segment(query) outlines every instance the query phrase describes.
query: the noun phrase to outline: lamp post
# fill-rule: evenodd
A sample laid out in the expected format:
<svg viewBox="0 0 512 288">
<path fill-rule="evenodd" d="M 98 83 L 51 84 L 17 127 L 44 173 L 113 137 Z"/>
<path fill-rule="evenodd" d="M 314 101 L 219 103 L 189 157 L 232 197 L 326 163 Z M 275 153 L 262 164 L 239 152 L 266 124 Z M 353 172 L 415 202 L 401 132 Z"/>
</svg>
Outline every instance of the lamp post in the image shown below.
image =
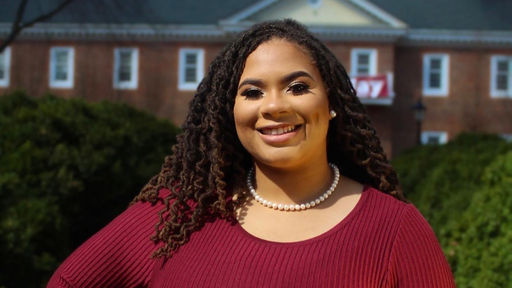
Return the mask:
<svg viewBox="0 0 512 288">
<path fill-rule="evenodd" d="M 424 119 L 424 113 L 426 109 L 422 102 L 422 98 L 420 97 L 419 97 L 417 102 L 412 107 L 416 121 L 417 127 L 417 144 L 421 146 L 421 129 L 422 123 Z"/>
</svg>

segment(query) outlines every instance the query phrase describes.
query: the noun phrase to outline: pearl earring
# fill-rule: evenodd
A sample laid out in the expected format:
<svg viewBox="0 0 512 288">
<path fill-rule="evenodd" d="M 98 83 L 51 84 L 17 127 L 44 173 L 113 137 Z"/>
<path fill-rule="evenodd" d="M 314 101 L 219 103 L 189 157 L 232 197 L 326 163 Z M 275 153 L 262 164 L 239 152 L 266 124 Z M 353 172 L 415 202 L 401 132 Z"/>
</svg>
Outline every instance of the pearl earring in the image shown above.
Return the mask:
<svg viewBox="0 0 512 288">
<path fill-rule="evenodd" d="M 336 113 L 334 110 L 331 110 L 330 113 L 331 118 L 335 118 L 337 114 Z"/>
</svg>

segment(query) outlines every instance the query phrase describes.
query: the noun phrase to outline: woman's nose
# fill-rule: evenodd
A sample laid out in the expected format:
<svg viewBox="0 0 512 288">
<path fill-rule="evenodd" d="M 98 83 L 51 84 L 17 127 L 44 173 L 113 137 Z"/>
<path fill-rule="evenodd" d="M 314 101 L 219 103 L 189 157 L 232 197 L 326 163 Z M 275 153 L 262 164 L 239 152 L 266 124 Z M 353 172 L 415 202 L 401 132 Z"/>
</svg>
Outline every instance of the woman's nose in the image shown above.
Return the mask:
<svg viewBox="0 0 512 288">
<path fill-rule="evenodd" d="M 261 109 L 261 113 L 265 116 L 278 117 L 287 115 L 291 113 L 291 106 L 287 97 L 286 93 L 274 92 L 269 92 L 262 100 Z"/>
</svg>

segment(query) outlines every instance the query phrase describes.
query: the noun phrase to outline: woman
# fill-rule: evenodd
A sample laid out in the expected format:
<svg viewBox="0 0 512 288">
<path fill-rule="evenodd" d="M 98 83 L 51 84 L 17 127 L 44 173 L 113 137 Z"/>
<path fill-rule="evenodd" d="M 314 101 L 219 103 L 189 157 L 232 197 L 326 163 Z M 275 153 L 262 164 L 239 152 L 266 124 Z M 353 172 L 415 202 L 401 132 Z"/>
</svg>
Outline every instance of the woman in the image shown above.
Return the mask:
<svg viewBox="0 0 512 288">
<path fill-rule="evenodd" d="M 131 207 L 74 252 L 61 266 L 50 281 L 48 287 L 455 287 L 449 267 L 433 232 L 416 208 L 404 200 L 395 172 L 388 162 L 363 106 L 359 101 L 344 68 L 327 48 L 301 25 L 291 20 L 259 23 L 231 42 L 210 65 L 209 72 L 199 85 L 172 156 L 166 158 L 160 174 L 152 178 L 133 202 Z"/>
</svg>

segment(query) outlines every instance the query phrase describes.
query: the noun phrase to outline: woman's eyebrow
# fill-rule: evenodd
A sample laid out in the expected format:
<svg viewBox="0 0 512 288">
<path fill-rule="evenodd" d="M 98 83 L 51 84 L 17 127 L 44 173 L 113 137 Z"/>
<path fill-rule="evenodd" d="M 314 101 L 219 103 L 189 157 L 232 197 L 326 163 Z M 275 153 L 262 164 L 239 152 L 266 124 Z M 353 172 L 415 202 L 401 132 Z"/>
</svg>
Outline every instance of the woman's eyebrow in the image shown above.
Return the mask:
<svg viewBox="0 0 512 288">
<path fill-rule="evenodd" d="M 280 83 L 287 83 L 297 78 L 302 77 L 307 77 L 313 80 L 314 82 L 314 78 L 308 73 L 304 71 L 296 71 L 286 75 L 281 78 Z M 239 90 L 243 85 L 250 84 L 256 86 L 264 86 L 263 80 L 259 79 L 251 78 L 247 78 L 241 82 L 238 88 Z"/>
</svg>

